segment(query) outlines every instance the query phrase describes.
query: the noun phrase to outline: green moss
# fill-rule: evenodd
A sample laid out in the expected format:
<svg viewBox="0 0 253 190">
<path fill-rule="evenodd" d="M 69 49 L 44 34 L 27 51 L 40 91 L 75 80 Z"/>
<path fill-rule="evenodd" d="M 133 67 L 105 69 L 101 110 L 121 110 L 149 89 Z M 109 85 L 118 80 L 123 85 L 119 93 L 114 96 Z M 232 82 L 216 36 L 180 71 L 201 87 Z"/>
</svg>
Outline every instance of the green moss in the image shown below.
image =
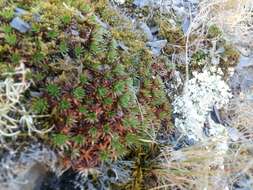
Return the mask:
<svg viewBox="0 0 253 190">
<path fill-rule="evenodd" d="M 69 109 L 71 106 L 71 104 L 66 100 L 62 100 L 60 103 L 60 109 L 65 110 Z M 80 109 L 79 111 L 81 112 Z"/>
<path fill-rule="evenodd" d="M 215 25 L 211 25 L 208 29 L 207 38 L 218 38 L 222 36 L 222 33 L 220 29 Z"/>
<path fill-rule="evenodd" d="M 50 96 L 54 97 L 58 97 L 60 94 L 60 89 L 57 85 L 53 84 L 49 84 L 47 87 L 47 91 Z"/>
<path fill-rule="evenodd" d="M 14 46 L 16 44 L 17 40 L 16 35 L 14 34 L 6 34 L 4 38 L 5 38 L 5 42 L 12 46 Z"/>
<path fill-rule="evenodd" d="M 14 17 L 14 12 L 13 7 L 5 7 L 7 8 L 3 8 L 0 13 L 0 18 L 3 18 L 4 20 L 9 21 Z"/>
<path fill-rule="evenodd" d="M 69 139 L 69 137 L 65 135 L 61 134 L 56 134 L 54 135 L 53 136 L 53 141 L 55 145 L 59 146 L 63 146 L 65 143 L 66 145 L 66 143 Z"/>
<path fill-rule="evenodd" d="M 154 172 L 158 167 L 158 163 L 156 159 L 156 157 L 160 154 L 160 150 L 159 147 L 151 143 L 147 146 L 145 145 L 141 145 L 132 149 L 132 151 L 123 159 L 130 160 L 133 165 L 131 169 L 131 175 L 132 179 L 126 184 L 113 184 L 112 189 L 125 190 L 130 190 L 134 189 L 135 190 L 150 189 L 153 187 L 157 187 L 157 182 L 158 180 Z M 140 144 L 140 141 L 133 135 L 129 135 L 128 138 L 129 139 L 137 144 Z"/>
<path fill-rule="evenodd" d="M 201 50 L 199 50 L 193 54 L 191 60 L 192 62 L 197 63 L 202 61 L 206 58 L 207 54 L 203 51 Z"/>
<path fill-rule="evenodd" d="M 221 57 L 222 59 L 222 65 L 226 67 L 236 66 L 235 65 L 237 64 L 240 57 L 240 53 L 230 44 L 226 43 L 224 46 L 224 52 L 223 52 Z"/>
<path fill-rule="evenodd" d="M 176 52 L 182 51 L 184 49 L 185 43 L 185 37 L 181 27 L 178 24 L 174 25 L 171 24 L 169 18 L 168 20 L 169 16 L 167 17 L 166 17 L 163 15 L 157 15 L 155 19 L 157 24 L 159 27 L 159 37 L 160 35 L 163 39 L 167 39 L 168 43 L 168 44 L 164 49 L 167 54 L 170 55 Z M 174 46 L 177 46 L 177 48 L 172 47 Z"/>
<path fill-rule="evenodd" d="M 75 98 L 80 100 L 85 97 L 85 92 L 83 88 L 79 87 L 77 89 L 76 87 L 73 91 L 73 94 Z"/>
<path fill-rule="evenodd" d="M 12 29 L 11 26 L 7 25 L 1 25 L 0 30 L 6 34 L 8 34 L 12 33 Z"/>
<path fill-rule="evenodd" d="M 35 99 L 32 104 L 32 107 L 34 111 L 35 112 L 39 114 L 41 114 L 46 113 L 46 112 L 48 108 L 48 104 L 46 100 L 44 99 Z"/>
<path fill-rule="evenodd" d="M 21 1 L 16 0 L 12 5 L 6 4 L 6 9 L 11 9 L 14 4 L 25 9 L 29 12 L 21 17 L 32 25 L 32 29 L 26 33 L 22 34 L 10 28 L 8 19 L 0 17 L 2 24 L 1 31 L 5 32 L 5 40 L 0 41 L 0 49 L 1 61 L 4 65 L 3 70 L 22 60 L 26 67 L 30 68 L 29 78 L 33 81 L 31 88 L 43 95 L 30 103 L 31 111 L 37 114 L 50 115 L 47 119 L 40 121 L 41 126 L 55 126 L 45 141 L 57 149 L 64 145 L 70 146 L 68 151 L 63 152 L 64 163 L 69 164 L 74 169 L 78 170 L 95 166 L 108 159 L 117 159 L 127 154 L 130 148 L 140 139 L 148 139 L 146 132 L 155 130 L 165 123 L 169 125 L 170 117 L 169 103 L 164 92 L 161 80 L 157 79 L 152 69 L 153 59 L 143 40 L 142 35 L 139 31 L 134 31 L 130 22 L 120 17 L 116 10 L 109 6 L 106 0 L 95 1 L 91 3 L 77 0 Z M 104 28 L 96 22 L 95 15 L 100 15 L 100 19 L 110 25 L 110 30 Z M 118 47 L 118 42 L 123 43 L 129 50 L 123 50 Z M 34 21 L 34 14 L 40 15 L 40 21 Z M 27 101 L 32 98 L 26 95 Z M 135 78 L 139 81 L 137 87 Z M 75 155 L 76 151 L 79 152 L 79 156 Z"/>
</svg>

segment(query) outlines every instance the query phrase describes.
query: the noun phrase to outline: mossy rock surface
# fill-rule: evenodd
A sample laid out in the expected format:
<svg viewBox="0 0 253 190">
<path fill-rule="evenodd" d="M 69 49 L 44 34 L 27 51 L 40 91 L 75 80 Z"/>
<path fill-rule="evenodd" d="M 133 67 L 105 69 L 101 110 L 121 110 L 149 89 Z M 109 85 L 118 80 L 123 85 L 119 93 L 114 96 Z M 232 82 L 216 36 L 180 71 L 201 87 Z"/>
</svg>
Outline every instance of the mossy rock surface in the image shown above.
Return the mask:
<svg viewBox="0 0 253 190">
<path fill-rule="evenodd" d="M 96 166 L 103 161 L 109 159 L 116 159 L 123 156 L 128 152 L 128 148 L 142 143 L 139 139 L 147 138 L 148 130 L 159 129 L 162 123 L 166 125 L 170 125 L 170 107 L 159 78 L 152 70 L 153 59 L 141 38 L 141 34 L 131 29 L 131 23 L 118 15 L 116 10 L 109 6 L 108 2 L 104 0 L 94 1 L 67 0 L 25 1 L 8 1 L 0 0 L 0 7 L 2 11 L 0 15 L 0 54 L 1 72 L 11 70 L 22 62 L 31 72 L 27 75 L 33 82 L 23 100 L 33 113 L 40 115 L 50 115 L 45 119 L 40 119 L 37 124 L 40 128 L 49 128 L 54 126 L 53 130 L 48 134 L 40 137 L 42 141 L 54 147 L 61 152 L 63 163 L 77 170 Z M 10 26 L 11 21 L 17 16 L 30 26 L 28 31 L 22 33 Z M 109 28 L 105 28 L 99 23 L 98 19 L 108 24 Z M 18 16 L 16 7 L 26 11 Z M 124 44 L 128 49 L 124 50 L 120 47 L 120 43 Z M 34 96 L 32 92 L 36 92 L 39 96 Z"/>
</svg>

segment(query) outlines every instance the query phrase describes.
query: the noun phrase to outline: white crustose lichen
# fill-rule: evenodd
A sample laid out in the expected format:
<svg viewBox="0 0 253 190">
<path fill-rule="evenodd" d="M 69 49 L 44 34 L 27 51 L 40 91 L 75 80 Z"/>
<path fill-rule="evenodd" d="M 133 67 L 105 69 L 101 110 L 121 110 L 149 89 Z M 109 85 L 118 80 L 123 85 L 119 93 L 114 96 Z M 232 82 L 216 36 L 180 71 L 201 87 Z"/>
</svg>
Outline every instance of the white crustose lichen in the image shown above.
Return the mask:
<svg viewBox="0 0 253 190">
<path fill-rule="evenodd" d="M 206 121 L 209 113 L 214 105 L 219 109 L 228 103 L 231 96 L 228 85 L 223 81 L 221 75 L 221 71 L 218 72 L 219 74 L 209 71 L 213 69 L 205 69 L 202 73 L 198 73 L 194 72 L 193 75 L 194 77 L 185 84 L 185 88 L 182 95 L 176 98 L 173 103 L 174 109 L 174 114 L 176 114 L 175 127 L 183 134 L 196 141 L 202 140 L 204 137 L 203 128 Z"/>
</svg>

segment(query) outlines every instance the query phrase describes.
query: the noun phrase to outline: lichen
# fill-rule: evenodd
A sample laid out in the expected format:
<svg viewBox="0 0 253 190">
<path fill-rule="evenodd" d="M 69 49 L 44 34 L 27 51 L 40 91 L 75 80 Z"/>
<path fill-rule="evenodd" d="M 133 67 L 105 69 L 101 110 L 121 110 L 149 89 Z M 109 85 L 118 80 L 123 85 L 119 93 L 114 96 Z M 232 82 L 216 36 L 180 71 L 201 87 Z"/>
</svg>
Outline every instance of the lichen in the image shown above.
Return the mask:
<svg viewBox="0 0 253 190">
<path fill-rule="evenodd" d="M 230 91 L 228 86 L 222 79 L 221 74 L 214 74 L 209 70 L 205 70 L 201 73 L 193 73 L 193 78 L 188 81 L 185 85 L 185 89 L 181 96 L 177 97 L 173 103 L 174 109 L 174 114 L 176 114 L 175 125 L 176 128 L 179 129 L 182 134 L 187 136 L 195 141 L 203 140 L 205 136 L 203 130 L 204 124 L 206 121 L 207 117 L 213 106 L 217 106 L 218 109 L 227 104 L 231 96 Z"/>
</svg>

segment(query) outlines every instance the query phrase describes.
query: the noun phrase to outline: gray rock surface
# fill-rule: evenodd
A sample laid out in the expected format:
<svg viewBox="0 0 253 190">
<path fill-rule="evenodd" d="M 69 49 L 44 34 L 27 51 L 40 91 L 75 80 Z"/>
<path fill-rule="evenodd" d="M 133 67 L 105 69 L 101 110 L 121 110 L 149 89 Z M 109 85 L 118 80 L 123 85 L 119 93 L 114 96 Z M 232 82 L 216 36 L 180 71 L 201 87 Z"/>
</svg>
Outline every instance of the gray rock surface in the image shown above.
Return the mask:
<svg viewBox="0 0 253 190">
<path fill-rule="evenodd" d="M 155 48 L 157 48 L 161 49 L 165 47 L 167 43 L 167 40 L 156 40 L 158 41 L 148 42 L 147 41 L 147 46 Z"/>
<path fill-rule="evenodd" d="M 253 188 L 253 181 L 252 177 L 246 175 L 242 175 L 238 177 L 236 182 L 235 182 L 233 187 L 232 190 L 252 190 Z"/>
<path fill-rule="evenodd" d="M 241 56 L 239 62 L 238 67 L 241 68 L 248 67 L 249 66 L 253 66 L 253 56 L 245 57 L 247 56 Z"/>
<path fill-rule="evenodd" d="M 29 167 L 26 168 L 25 171 L 21 172 L 16 179 L 14 183 L 9 184 L 9 187 L 7 187 L 3 190 L 39 190 L 44 177 L 45 177 L 47 173 L 47 169 L 45 166 L 38 164 L 40 163 L 37 163 L 33 164 Z"/>
<path fill-rule="evenodd" d="M 30 25 L 19 17 L 15 17 L 11 22 L 10 24 L 12 28 L 16 29 L 17 30 L 22 33 L 24 33 L 28 32 L 28 31 L 31 27 Z"/>
<path fill-rule="evenodd" d="M 182 29 L 185 35 L 187 33 L 190 26 L 190 18 L 187 16 L 186 16 L 183 21 L 182 25 Z"/>
<path fill-rule="evenodd" d="M 147 6 L 151 4 L 152 2 L 152 0 L 134 0 L 133 4 L 138 7 L 141 8 L 145 6 Z"/>
<path fill-rule="evenodd" d="M 16 16 L 20 16 L 25 14 L 28 13 L 27 11 L 21 8 L 15 8 L 15 14 Z"/>
<path fill-rule="evenodd" d="M 40 145 L 35 146 L 27 147 L 18 154 L 14 153 L 10 153 L 2 157 L 0 161 L 0 190 L 36 190 L 40 188 L 43 179 L 46 175 L 48 171 L 53 171 L 57 173 L 57 158 L 53 151 Z"/>
<path fill-rule="evenodd" d="M 235 142 L 239 140 L 241 136 L 242 136 L 238 130 L 238 129 L 232 127 L 228 127 L 227 132 L 228 130 L 228 134 L 231 140 Z"/>
<path fill-rule="evenodd" d="M 144 33 L 148 40 L 148 41 L 152 41 L 153 40 L 153 36 L 151 31 L 147 24 L 143 22 L 142 21 L 139 25 L 140 29 L 143 30 Z"/>
<path fill-rule="evenodd" d="M 235 93 L 238 93 L 238 91 L 243 91 L 241 92 L 247 93 L 247 91 L 251 91 L 250 90 L 253 86 L 253 66 L 250 66 L 242 68 L 237 68 L 234 75 L 233 76 L 230 83 L 232 88 Z"/>
<path fill-rule="evenodd" d="M 161 54 L 161 50 L 166 46 L 167 42 L 167 40 L 156 40 L 158 41 L 147 42 L 147 46 L 151 48 L 152 54 L 155 56 L 159 56 Z"/>
</svg>

